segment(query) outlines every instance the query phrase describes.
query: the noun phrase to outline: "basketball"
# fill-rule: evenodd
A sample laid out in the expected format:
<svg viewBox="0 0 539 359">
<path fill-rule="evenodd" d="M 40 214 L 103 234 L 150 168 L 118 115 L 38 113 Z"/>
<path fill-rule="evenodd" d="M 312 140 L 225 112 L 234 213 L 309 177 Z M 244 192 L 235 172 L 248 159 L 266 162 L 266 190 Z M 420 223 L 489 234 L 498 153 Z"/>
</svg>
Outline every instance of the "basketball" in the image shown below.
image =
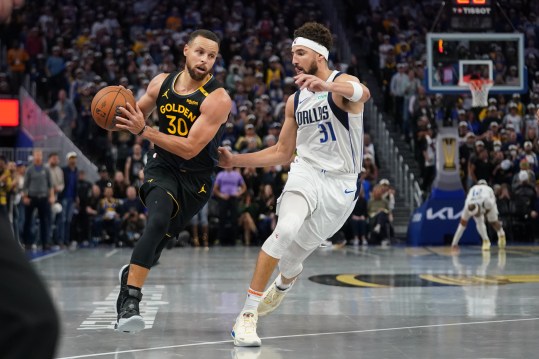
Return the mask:
<svg viewBox="0 0 539 359">
<path fill-rule="evenodd" d="M 119 115 L 118 107 L 125 107 L 128 102 L 135 108 L 135 100 L 131 92 L 119 86 L 107 86 L 97 92 L 92 101 L 91 106 L 91 113 L 93 118 L 97 125 L 98 125 L 104 129 L 113 131 L 117 130 L 115 116 Z"/>
</svg>

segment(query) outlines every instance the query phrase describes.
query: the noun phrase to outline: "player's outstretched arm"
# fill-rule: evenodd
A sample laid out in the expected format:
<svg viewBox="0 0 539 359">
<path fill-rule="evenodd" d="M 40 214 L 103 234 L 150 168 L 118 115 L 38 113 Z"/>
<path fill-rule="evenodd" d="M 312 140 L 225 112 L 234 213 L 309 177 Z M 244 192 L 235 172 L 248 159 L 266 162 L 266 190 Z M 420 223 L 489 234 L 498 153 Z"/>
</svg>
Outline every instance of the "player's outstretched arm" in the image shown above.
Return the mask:
<svg viewBox="0 0 539 359">
<path fill-rule="evenodd" d="M 338 95 L 352 102 L 358 102 L 363 103 L 367 102 L 370 98 L 370 92 L 368 88 L 364 85 L 360 83 L 359 79 L 353 76 L 347 74 L 343 74 L 330 83 L 330 91 L 334 94 Z M 360 89 L 357 88 L 359 84 Z"/>
<path fill-rule="evenodd" d="M 290 162 L 294 154 L 296 146 L 297 125 L 294 116 L 294 95 L 288 97 L 285 109 L 285 120 L 278 141 L 275 145 L 254 153 L 240 154 L 234 154 L 222 147 L 219 148 L 219 166 L 224 168 L 237 167 L 263 167 L 272 166 L 285 163 Z"/>
<path fill-rule="evenodd" d="M 370 92 L 368 88 L 359 82 L 359 81 L 356 77 L 346 74 L 339 75 L 333 82 L 328 82 L 316 76 L 307 74 L 300 74 L 294 77 L 296 84 L 302 89 L 307 89 L 313 92 L 320 92 L 324 91 L 331 92 L 334 100 L 339 107 L 347 112 L 356 113 L 360 112 L 364 103 L 370 99 Z"/>
</svg>

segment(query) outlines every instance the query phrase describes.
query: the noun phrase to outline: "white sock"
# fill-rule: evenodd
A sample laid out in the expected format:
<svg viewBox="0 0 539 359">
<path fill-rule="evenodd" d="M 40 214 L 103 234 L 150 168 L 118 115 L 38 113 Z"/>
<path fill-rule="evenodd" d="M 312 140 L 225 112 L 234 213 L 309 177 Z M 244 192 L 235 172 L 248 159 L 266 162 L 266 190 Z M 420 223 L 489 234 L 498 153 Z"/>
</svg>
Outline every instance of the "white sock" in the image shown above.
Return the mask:
<svg viewBox="0 0 539 359">
<path fill-rule="evenodd" d="M 497 235 L 499 239 L 501 236 L 505 237 L 505 233 L 502 227 L 498 232 L 497 230 Z"/>
<path fill-rule="evenodd" d="M 285 284 L 282 280 L 282 276 L 283 275 L 279 274 L 275 282 L 278 290 L 283 291 L 283 292 L 286 291 L 291 288 L 295 281 L 295 279 L 291 282 L 287 284 Z"/>
<path fill-rule="evenodd" d="M 256 291 L 250 288 L 249 289 L 247 294 L 247 298 L 245 304 L 243 308 L 243 311 L 248 310 L 257 310 L 259 304 L 261 300 L 263 293 L 263 292 Z"/>
</svg>

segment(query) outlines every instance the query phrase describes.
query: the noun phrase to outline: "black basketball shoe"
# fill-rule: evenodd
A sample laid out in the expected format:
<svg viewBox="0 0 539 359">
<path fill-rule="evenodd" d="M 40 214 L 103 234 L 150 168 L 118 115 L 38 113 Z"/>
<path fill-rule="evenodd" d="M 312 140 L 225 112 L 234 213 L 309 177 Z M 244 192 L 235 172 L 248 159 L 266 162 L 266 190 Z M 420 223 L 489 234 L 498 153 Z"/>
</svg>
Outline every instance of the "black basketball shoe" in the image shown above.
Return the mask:
<svg viewBox="0 0 539 359">
<path fill-rule="evenodd" d="M 131 333 L 135 333 L 144 329 L 145 323 L 139 311 L 139 303 L 142 298 L 142 294 L 140 290 L 131 288 L 128 288 L 126 295 L 120 305 L 120 308 L 118 313 L 117 322 L 115 327 L 118 331 Z"/>
<path fill-rule="evenodd" d="M 129 264 L 125 264 L 120 270 L 119 273 L 120 291 L 117 299 L 116 308 L 117 314 L 121 313 L 120 312 L 120 307 L 127 294 L 128 289 L 127 284 L 129 269 Z"/>
</svg>

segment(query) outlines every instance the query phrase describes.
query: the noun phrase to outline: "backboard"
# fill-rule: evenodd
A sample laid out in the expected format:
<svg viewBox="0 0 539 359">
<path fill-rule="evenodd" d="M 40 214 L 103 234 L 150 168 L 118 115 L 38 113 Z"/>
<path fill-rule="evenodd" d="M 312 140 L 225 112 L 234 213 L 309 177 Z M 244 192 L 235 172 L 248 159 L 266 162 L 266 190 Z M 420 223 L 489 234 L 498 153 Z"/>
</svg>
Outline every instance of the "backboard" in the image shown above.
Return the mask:
<svg viewBox="0 0 539 359">
<path fill-rule="evenodd" d="M 472 75 L 478 75 L 482 78 L 493 80 L 494 84 L 490 90 L 491 94 L 501 94 L 523 93 L 527 92 L 527 74 L 524 63 L 524 35 L 520 33 L 427 33 L 427 49 L 426 88 L 429 93 L 456 94 L 470 92 L 465 80 Z"/>
</svg>

